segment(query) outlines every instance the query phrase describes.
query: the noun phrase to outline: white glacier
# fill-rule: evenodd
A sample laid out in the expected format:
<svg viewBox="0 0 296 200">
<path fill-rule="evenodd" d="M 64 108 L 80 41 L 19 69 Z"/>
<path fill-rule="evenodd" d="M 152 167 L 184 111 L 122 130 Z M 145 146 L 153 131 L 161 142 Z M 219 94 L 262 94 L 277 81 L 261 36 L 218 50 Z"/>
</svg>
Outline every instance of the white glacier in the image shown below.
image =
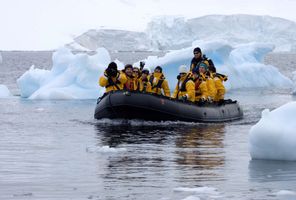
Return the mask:
<svg viewBox="0 0 296 200">
<path fill-rule="evenodd" d="M 227 89 L 268 87 L 285 88 L 292 87 L 292 81 L 284 76 L 273 66 L 261 64 L 261 62 L 265 54 L 273 50 L 273 45 L 254 43 L 236 46 L 229 46 L 226 42 L 220 41 L 205 42 L 197 41 L 191 47 L 171 52 L 162 57 L 151 56 L 146 59 L 146 65 L 151 71 L 158 65 L 162 66 L 166 77 L 169 82 L 170 88 L 173 89 L 176 83 L 176 77 L 178 73 L 178 67 L 182 64 L 189 66 L 192 56 L 192 50 L 197 44 L 202 48 L 204 53 L 214 61 L 218 72 L 228 75 L 229 79 L 225 84 Z M 51 70 L 36 69 L 32 67 L 20 77 L 17 81 L 22 97 L 33 99 L 96 99 L 103 93 L 105 89 L 98 86 L 98 80 L 106 67 L 111 60 L 108 51 L 103 48 L 98 49 L 96 54 L 91 56 L 81 53 L 74 55 L 69 49 L 63 48 L 53 54 L 53 66 Z M 121 69 L 124 64 L 117 60 L 115 61 Z"/>
<path fill-rule="evenodd" d="M 12 95 L 6 85 L 4 85 L 0 84 L 0 98 L 6 98 L 11 96 Z"/>
<path fill-rule="evenodd" d="M 79 50 L 82 47 L 88 49 L 93 50 L 99 47 L 103 47 L 110 51 L 116 50 L 121 51 L 165 50 L 176 50 L 190 46 L 193 41 L 198 40 L 208 41 L 213 40 L 224 40 L 231 45 L 235 45 L 253 42 L 268 43 L 275 45 L 274 51 L 296 51 L 296 22 L 280 18 L 268 16 L 248 15 L 238 14 L 236 15 L 209 15 L 201 17 L 189 19 L 178 16 L 159 16 L 152 19 L 148 24 L 144 32 L 138 32 L 122 30 L 102 29 L 96 30 L 92 29 L 75 38 L 73 42 L 67 45 L 75 49 L 77 45 Z M 118 39 L 114 43 L 114 38 Z"/>
<path fill-rule="evenodd" d="M 296 151 L 295 153 L 296 145 L 296 102 L 290 102 L 272 111 L 265 109 L 262 113 L 262 117 L 258 123 L 252 127 L 249 133 L 249 149 L 252 159 L 260 159 L 277 160 L 296 161 Z"/>
</svg>

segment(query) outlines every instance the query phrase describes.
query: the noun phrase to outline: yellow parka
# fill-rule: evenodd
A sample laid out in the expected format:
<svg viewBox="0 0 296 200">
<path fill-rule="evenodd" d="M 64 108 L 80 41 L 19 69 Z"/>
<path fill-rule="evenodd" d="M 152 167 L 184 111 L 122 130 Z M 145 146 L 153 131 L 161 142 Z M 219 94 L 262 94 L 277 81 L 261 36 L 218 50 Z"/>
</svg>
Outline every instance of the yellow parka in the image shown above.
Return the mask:
<svg viewBox="0 0 296 200">
<path fill-rule="evenodd" d="M 138 79 L 135 77 L 133 76 L 129 77 L 126 73 L 125 75 L 127 79 L 127 80 L 124 85 L 124 90 L 133 91 L 137 90 L 138 84 Z"/>
<path fill-rule="evenodd" d="M 214 78 L 213 80 L 212 74 L 206 75 L 202 74 L 202 76 L 206 81 L 207 88 L 208 92 L 208 98 L 211 98 L 209 99 L 214 100 L 215 96 L 216 96 L 217 92 L 215 85 Z"/>
<path fill-rule="evenodd" d="M 106 88 L 106 93 L 112 91 L 119 90 L 123 90 L 124 86 L 125 82 L 126 84 L 127 79 L 124 73 L 118 71 L 116 77 L 109 77 L 109 79 L 105 70 L 103 77 L 102 75 L 99 80 L 99 85 Z"/>
<path fill-rule="evenodd" d="M 198 78 L 194 80 L 195 86 L 195 102 L 197 102 L 201 99 L 202 99 L 206 100 L 208 97 L 208 91 L 207 87 L 206 80 L 205 80 L 201 77 Z"/>
<path fill-rule="evenodd" d="M 195 100 L 195 86 L 193 81 L 191 80 L 190 75 L 191 74 L 187 74 L 187 75 L 180 77 L 180 79 L 179 79 L 173 94 L 172 97 L 172 98 L 179 99 L 183 96 L 186 96 L 188 101 L 194 102 Z"/>
<path fill-rule="evenodd" d="M 143 80 L 141 77 L 138 81 L 138 90 L 142 92 L 152 93 L 151 92 L 151 83 L 147 80 L 149 79 Z"/>
<path fill-rule="evenodd" d="M 223 84 L 224 83 L 222 82 L 227 80 L 227 77 L 222 75 L 222 76 L 217 75 L 219 74 L 214 74 L 214 78 L 215 86 L 217 91 L 216 95 L 214 99 L 214 101 L 218 102 L 219 100 L 223 100 L 224 98 L 224 96 L 226 92 L 226 90 Z"/>
<path fill-rule="evenodd" d="M 168 97 L 170 97 L 170 91 L 169 87 L 168 82 L 165 78 L 163 74 L 164 73 L 161 73 L 155 72 L 151 74 L 149 78 L 149 82 L 151 83 L 151 92 L 160 95 L 164 95 Z"/>
</svg>

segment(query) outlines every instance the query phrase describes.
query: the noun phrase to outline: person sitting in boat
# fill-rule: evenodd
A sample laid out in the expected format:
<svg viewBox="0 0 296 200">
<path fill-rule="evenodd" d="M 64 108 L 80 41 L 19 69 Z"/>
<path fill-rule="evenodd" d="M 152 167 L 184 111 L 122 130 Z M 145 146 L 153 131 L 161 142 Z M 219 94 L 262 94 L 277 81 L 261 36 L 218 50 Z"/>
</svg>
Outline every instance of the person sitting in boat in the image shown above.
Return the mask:
<svg viewBox="0 0 296 200">
<path fill-rule="evenodd" d="M 181 65 L 179 68 L 179 74 L 177 77 L 178 81 L 172 97 L 173 98 L 185 101 L 189 101 L 194 102 L 195 100 L 195 88 L 193 80 L 192 82 L 191 74 L 187 72 L 186 65 Z"/>
<path fill-rule="evenodd" d="M 142 72 L 141 76 L 139 80 L 139 85 L 138 90 L 141 92 L 146 92 L 151 93 L 151 84 L 148 79 L 149 74 L 149 70 L 147 69 L 143 69 Z"/>
<path fill-rule="evenodd" d="M 212 60 L 206 57 L 206 55 L 203 55 L 201 49 L 199 47 L 195 47 L 197 48 L 194 48 L 193 52 L 194 56 L 191 61 L 190 69 L 191 73 L 193 69 L 196 68 L 197 68 L 198 71 L 199 66 L 202 62 L 207 64 L 209 68 L 209 69 L 214 70 L 215 68 L 215 66 Z"/>
<path fill-rule="evenodd" d="M 141 72 L 140 68 L 136 67 L 133 67 L 133 72 L 134 80 L 136 85 L 137 91 L 139 88 L 140 80 L 141 76 Z"/>
<path fill-rule="evenodd" d="M 215 68 L 213 71 L 210 71 L 210 74 L 211 72 L 214 78 L 215 85 L 217 92 L 214 98 L 214 102 L 217 103 L 219 104 L 217 105 L 220 105 L 224 103 L 224 96 L 226 92 L 226 90 L 223 84 L 223 81 L 227 81 L 227 76 L 223 74 L 217 73 L 216 70 Z"/>
<path fill-rule="evenodd" d="M 106 93 L 111 92 L 109 91 L 122 90 L 124 87 L 125 82 L 126 84 L 127 79 L 125 75 L 121 72 L 117 70 L 117 65 L 115 62 L 111 62 L 108 66 L 104 73 L 104 75 L 100 77 L 99 81 L 99 85 L 106 88 Z"/>
<path fill-rule="evenodd" d="M 202 76 L 206 81 L 207 88 L 208 92 L 208 96 L 207 100 L 212 103 L 217 93 L 216 86 L 215 88 L 215 83 L 213 79 L 212 75 L 209 71 L 208 69 L 208 65 L 205 63 L 203 62 L 199 64 L 199 68 L 198 68 L 200 76 Z"/>
<path fill-rule="evenodd" d="M 164 74 L 162 72 L 162 68 L 159 66 L 157 66 L 154 71 L 150 76 L 149 79 L 150 84 L 151 82 L 151 92 L 155 94 L 162 95 L 169 97 L 170 97 L 170 91 L 169 87 L 168 82 L 165 78 Z"/>
<path fill-rule="evenodd" d="M 192 72 L 192 75 L 193 81 L 195 85 L 195 102 L 200 105 L 204 104 L 207 100 L 208 96 L 208 91 L 205 77 L 201 76 L 198 69 L 196 68 L 194 68 Z"/>
<path fill-rule="evenodd" d="M 124 85 L 124 90 L 130 91 L 134 91 L 137 90 L 137 86 L 136 79 L 138 79 L 134 76 L 133 67 L 131 64 L 127 64 L 127 66 L 126 64 L 123 71 L 126 76 L 127 80 L 125 84 Z"/>
</svg>

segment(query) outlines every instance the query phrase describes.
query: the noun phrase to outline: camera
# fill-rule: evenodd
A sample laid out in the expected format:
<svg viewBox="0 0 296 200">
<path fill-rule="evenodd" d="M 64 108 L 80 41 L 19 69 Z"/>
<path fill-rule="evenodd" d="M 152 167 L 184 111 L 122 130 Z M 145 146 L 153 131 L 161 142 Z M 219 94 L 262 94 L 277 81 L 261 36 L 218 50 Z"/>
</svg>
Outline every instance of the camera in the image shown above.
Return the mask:
<svg viewBox="0 0 296 200">
<path fill-rule="evenodd" d="M 113 68 L 107 68 L 106 71 L 107 76 L 110 77 L 115 77 L 117 74 L 117 70 Z"/>
</svg>

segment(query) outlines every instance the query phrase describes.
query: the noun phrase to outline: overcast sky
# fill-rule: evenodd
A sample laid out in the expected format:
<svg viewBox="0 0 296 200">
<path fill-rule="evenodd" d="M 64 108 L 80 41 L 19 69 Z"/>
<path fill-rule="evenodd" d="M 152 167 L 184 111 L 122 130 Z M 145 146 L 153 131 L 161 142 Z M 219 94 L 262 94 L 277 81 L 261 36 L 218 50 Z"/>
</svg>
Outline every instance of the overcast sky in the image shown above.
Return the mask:
<svg viewBox="0 0 296 200">
<path fill-rule="evenodd" d="M 296 0 L 194 0 L 0 0 L 0 21 L 1 27 L 0 36 L 0 50 L 32 50 L 53 49 L 71 41 L 73 37 L 77 36 L 89 29 L 112 28 L 142 31 L 153 16 L 164 15 L 176 15 L 191 18 L 212 14 L 244 14 L 267 15 L 285 18 L 296 21 Z"/>
</svg>

